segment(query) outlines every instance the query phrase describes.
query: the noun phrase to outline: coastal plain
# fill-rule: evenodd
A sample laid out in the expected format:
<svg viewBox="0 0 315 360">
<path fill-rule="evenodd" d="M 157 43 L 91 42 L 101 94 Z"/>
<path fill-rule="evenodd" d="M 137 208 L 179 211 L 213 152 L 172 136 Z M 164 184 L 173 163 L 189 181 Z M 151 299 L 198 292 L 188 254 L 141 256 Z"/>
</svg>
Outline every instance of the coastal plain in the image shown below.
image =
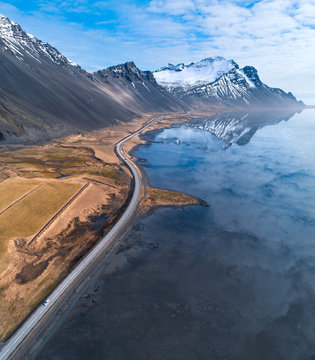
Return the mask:
<svg viewBox="0 0 315 360">
<path fill-rule="evenodd" d="M 2 301 L 0 305 L 0 340 L 6 339 L 37 305 L 41 303 L 58 283 L 66 276 L 73 267 L 87 252 L 110 228 L 120 215 L 123 207 L 132 189 L 130 171 L 118 158 L 114 150 L 115 143 L 152 120 L 152 114 L 128 123 L 119 124 L 99 131 L 74 135 L 44 144 L 13 148 L 2 146 L 0 154 L 0 285 L 0 294 Z M 199 200 L 183 194 L 145 186 L 139 213 L 145 212 L 154 206 L 199 204 Z M 165 115 L 149 129 L 168 126 L 174 122 L 182 121 L 191 115 Z M 125 151 L 129 152 L 143 140 L 138 137 L 127 145 Z"/>
</svg>

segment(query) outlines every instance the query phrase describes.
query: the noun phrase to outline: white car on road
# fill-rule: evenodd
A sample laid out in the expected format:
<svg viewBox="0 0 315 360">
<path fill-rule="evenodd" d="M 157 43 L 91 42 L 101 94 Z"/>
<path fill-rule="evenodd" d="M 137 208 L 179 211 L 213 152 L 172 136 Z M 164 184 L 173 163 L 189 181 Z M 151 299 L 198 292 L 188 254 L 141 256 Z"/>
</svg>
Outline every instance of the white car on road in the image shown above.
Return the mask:
<svg viewBox="0 0 315 360">
<path fill-rule="evenodd" d="M 47 306 L 50 301 L 50 299 L 46 299 L 43 303 L 43 306 Z"/>
</svg>

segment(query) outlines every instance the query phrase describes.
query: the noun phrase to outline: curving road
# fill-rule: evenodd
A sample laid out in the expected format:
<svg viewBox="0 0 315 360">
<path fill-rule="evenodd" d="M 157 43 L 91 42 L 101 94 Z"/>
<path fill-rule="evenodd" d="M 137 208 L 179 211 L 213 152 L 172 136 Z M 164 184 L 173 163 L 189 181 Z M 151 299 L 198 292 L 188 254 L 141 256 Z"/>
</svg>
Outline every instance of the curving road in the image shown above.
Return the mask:
<svg viewBox="0 0 315 360">
<path fill-rule="evenodd" d="M 135 165 L 127 158 L 125 156 L 121 148 L 124 143 L 147 128 L 155 122 L 159 120 L 157 117 L 148 124 L 137 131 L 123 139 L 116 144 L 116 151 L 119 156 L 131 170 L 134 178 L 134 192 L 130 203 L 121 217 L 113 227 L 107 234 L 69 274 L 53 291 L 49 296 L 49 301 L 45 307 L 42 303 L 37 308 L 8 340 L 0 352 L 0 360 L 5 360 L 10 358 L 10 357 L 30 332 L 58 301 L 74 281 L 78 279 L 82 272 L 90 265 L 91 265 L 99 253 L 117 236 L 120 231 L 127 223 L 136 210 L 139 200 L 141 189 L 141 178 Z"/>
</svg>

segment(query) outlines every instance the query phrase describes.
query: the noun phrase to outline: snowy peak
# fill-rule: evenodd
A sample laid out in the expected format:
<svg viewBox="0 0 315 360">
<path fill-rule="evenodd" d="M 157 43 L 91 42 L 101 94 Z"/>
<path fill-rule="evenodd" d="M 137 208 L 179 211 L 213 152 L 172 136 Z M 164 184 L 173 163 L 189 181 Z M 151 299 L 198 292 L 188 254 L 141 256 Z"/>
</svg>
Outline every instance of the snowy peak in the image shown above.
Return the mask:
<svg viewBox="0 0 315 360">
<path fill-rule="evenodd" d="M 21 49 L 21 45 L 29 45 L 36 39 L 25 33 L 19 25 L 15 23 L 10 21 L 9 19 L 2 15 L 0 15 L 0 39 L 2 47 L 6 50 L 11 50 L 15 54 L 22 56 Z"/>
<path fill-rule="evenodd" d="M 181 63 L 176 65 L 170 64 L 167 66 L 161 68 L 153 73 L 156 80 L 160 85 L 170 90 L 180 87 L 187 90 L 192 87 L 213 82 L 223 75 L 230 71 L 234 68 L 238 68 L 237 64 L 232 60 L 227 60 L 221 57 L 217 57 L 213 58 L 209 57 L 198 62 L 187 65 Z"/>
<path fill-rule="evenodd" d="M 216 105 L 244 107 L 254 106 L 258 108 L 265 107 L 272 107 L 303 106 L 303 102 L 297 102 L 296 98 L 290 93 L 287 93 L 280 89 L 271 88 L 261 82 L 256 69 L 251 66 L 246 66 L 242 69 L 232 60 L 227 60 L 221 57 L 207 58 L 196 63 L 192 63 L 188 65 L 181 64 L 175 65 L 170 64 L 166 67 L 162 68 L 154 73 L 157 82 L 172 94 L 182 99 L 187 103 L 194 104 L 198 106 L 205 105 Z"/>
<path fill-rule="evenodd" d="M 55 63 L 67 67 L 75 67 L 81 69 L 78 65 L 69 60 L 56 49 L 52 46 L 39 40 L 31 34 L 27 34 L 21 27 L 21 26 L 13 22 L 3 15 L 0 14 L 0 50 L 9 52 L 21 61 L 25 61 L 25 57 L 29 56 L 39 62 L 50 60 Z"/>
<path fill-rule="evenodd" d="M 160 69 L 155 72 L 165 71 L 163 70 L 177 71 L 181 71 L 185 68 L 185 64 L 183 63 L 179 63 L 181 64 L 174 65 L 170 63 L 169 62 L 168 66 L 160 68 Z"/>
</svg>

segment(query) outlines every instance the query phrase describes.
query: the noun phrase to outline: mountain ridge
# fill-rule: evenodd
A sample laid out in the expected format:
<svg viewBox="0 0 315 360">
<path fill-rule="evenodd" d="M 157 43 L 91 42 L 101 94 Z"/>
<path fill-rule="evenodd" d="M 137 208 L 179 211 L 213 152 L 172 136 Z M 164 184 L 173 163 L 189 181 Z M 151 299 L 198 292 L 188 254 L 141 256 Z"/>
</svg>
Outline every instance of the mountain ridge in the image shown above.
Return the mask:
<svg viewBox="0 0 315 360">
<path fill-rule="evenodd" d="M 42 60 L 46 58 L 60 65 L 68 67 L 69 66 L 82 70 L 80 66 L 73 62 L 63 55 L 55 48 L 48 43 L 40 40 L 31 34 L 25 32 L 20 25 L 10 20 L 5 16 L 0 14 L 0 41 L 6 50 L 17 56 L 22 62 L 25 53 L 36 59 L 40 62 Z"/>
<path fill-rule="evenodd" d="M 228 109 L 232 107 L 261 106 L 261 104 L 269 106 L 288 105 L 302 106 L 291 93 L 286 93 L 282 90 L 270 88 L 261 82 L 257 74 L 257 70 L 251 67 L 240 69 L 234 60 L 227 60 L 221 57 L 207 58 L 195 63 L 174 65 L 170 64 L 161 71 L 175 72 L 175 86 L 168 87 L 162 84 L 156 72 L 139 70 L 132 61 L 106 68 L 92 73 L 88 72 L 67 58 L 52 46 L 25 32 L 22 27 L 0 14 L 0 74 L 1 78 L 0 91 L 0 141 L 9 143 L 45 141 L 50 139 L 75 133 L 103 128 L 119 121 L 125 122 L 148 113 L 195 110 L 212 111 L 217 108 Z M 185 76 L 177 83 L 176 76 L 184 71 L 190 76 L 190 83 L 185 85 Z"/>
<path fill-rule="evenodd" d="M 58 50 L 28 34 L 17 24 L 2 15 L 0 21 L 0 74 L 1 78 L 0 91 L 0 142 L 22 142 L 44 140 L 79 132 L 103 128 L 119 121 L 129 121 L 146 113 L 182 110 L 184 105 L 180 99 L 176 99 L 167 93 L 148 75 L 142 74 L 142 82 L 136 89 L 131 85 L 126 75 L 124 81 L 113 76 L 109 82 L 104 81 L 100 73 L 89 73 L 63 56 Z M 131 70 L 130 66 L 126 66 L 127 72 Z M 106 72 L 113 73 L 113 69 Z"/>
<path fill-rule="evenodd" d="M 216 57 L 214 58 L 206 58 L 196 63 L 192 63 L 188 65 L 180 64 L 161 68 L 153 73 L 158 83 L 166 89 L 170 93 L 193 104 L 197 102 L 203 101 L 207 104 L 219 104 L 227 106 L 249 106 L 264 107 L 268 106 L 272 107 L 291 106 L 304 106 L 303 102 L 298 102 L 291 92 L 286 92 L 278 88 L 272 88 L 261 82 L 257 69 L 251 66 L 246 66 L 242 68 L 233 60 L 227 60 L 222 57 Z M 199 69 L 200 64 L 208 62 L 210 70 L 207 72 L 212 74 L 215 78 L 204 79 L 203 75 L 206 71 L 200 76 Z M 183 74 L 189 68 L 196 71 L 185 76 Z M 212 66 L 216 62 L 216 69 Z"/>
</svg>

